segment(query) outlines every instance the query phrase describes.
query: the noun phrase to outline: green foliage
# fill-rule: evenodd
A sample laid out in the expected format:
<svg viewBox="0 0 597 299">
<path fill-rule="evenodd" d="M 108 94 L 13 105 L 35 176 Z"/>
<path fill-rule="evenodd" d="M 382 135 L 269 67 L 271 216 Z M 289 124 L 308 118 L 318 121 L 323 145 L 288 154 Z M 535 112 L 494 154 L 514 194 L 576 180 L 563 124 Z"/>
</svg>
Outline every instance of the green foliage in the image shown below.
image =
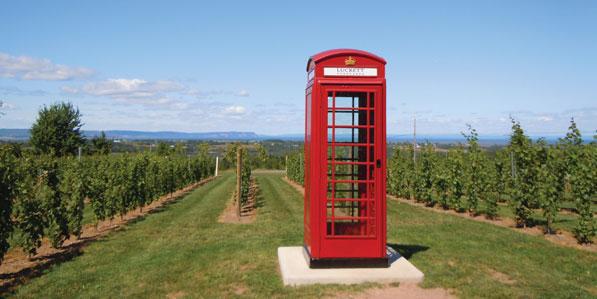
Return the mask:
<svg viewBox="0 0 597 299">
<path fill-rule="evenodd" d="M 48 155 L 26 155 L 21 157 L 19 153 L 6 147 L 0 147 L 0 191 L 2 195 L 1 215 L 0 253 L 4 254 L 8 248 L 8 241 L 13 225 L 15 233 L 15 244 L 21 247 L 28 255 L 35 255 L 43 237 L 47 237 L 53 247 L 59 247 L 72 235 L 79 237 L 82 230 L 83 213 L 87 196 L 96 220 L 111 219 L 118 215 L 123 215 L 136 208 L 140 208 L 160 197 L 208 176 L 213 168 L 213 161 L 203 155 L 188 157 L 174 154 L 166 157 L 153 154 L 145 154 L 101 155 L 86 157 L 81 161 L 73 157 L 60 158 Z"/>
<path fill-rule="evenodd" d="M 92 153 L 94 153 L 102 155 L 106 155 L 111 153 L 112 151 L 112 141 L 107 139 L 105 132 L 102 131 L 99 136 L 95 137 L 91 140 L 92 150 L 91 148 Z"/>
<path fill-rule="evenodd" d="M 475 129 L 468 125 L 469 132 L 462 135 L 467 139 L 468 148 L 468 152 L 466 164 L 466 173 L 467 177 L 465 180 L 465 193 L 468 203 L 467 207 L 469 212 L 474 215 L 478 214 L 479 200 L 483 189 L 486 189 L 487 175 L 487 171 L 483 160 L 484 156 L 478 143 L 478 134 Z"/>
<path fill-rule="evenodd" d="M 577 210 L 580 216 L 578 224 L 574 231 L 575 236 L 580 243 L 591 243 L 593 238 L 596 234 L 596 229 L 591 205 L 592 198 L 596 196 L 597 188 L 597 149 L 595 145 L 589 145 L 579 149 L 577 158 L 578 162 L 571 171 L 570 179 L 572 192 L 576 203 Z"/>
<path fill-rule="evenodd" d="M 81 120 L 81 115 L 78 109 L 74 107 L 71 103 L 63 103 L 65 102 L 43 107 L 40 111 L 37 119 L 31 128 L 30 135 L 30 142 L 36 151 L 40 153 L 56 156 L 64 156 L 70 154 L 76 154 L 79 148 L 85 144 L 85 140 L 80 131 L 82 125 Z"/>
<path fill-rule="evenodd" d="M 250 189 L 251 181 L 251 167 L 249 163 L 243 163 L 242 167 L 241 168 L 241 194 L 240 198 L 241 200 L 241 204 L 246 204 L 249 198 Z"/>
<path fill-rule="evenodd" d="M 554 232 L 553 225 L 558 214 L 563 196 L 564 180 L 564 173 L 562 170 L 562 152 L 558 149 L 550 149 L 548 152 L 548 156 L 546 162 L 540 166 L 538 173 L 538 190 L 539 200 L 546 222 L 546 232 L 550 233 Z"/>
<path fill-rule="evenodd" d="M 449 196 L 449 189 L 450 185 L 449 183 L 450 177 L 447 165 L 447 158 L 443 156 L 438 157 L 436 168 L 436 170 L 434 173 L 434 188 L 436 192 L 438 197 L 438 201 L 440 205 L 443 209 L 450 209 Z"/>
<path fill-rule="evenodd" d="M 9 145 L 4 145 L 0 147 L 0 263 L 2 262 L 3 258 L 9 247 L 9 243 L 8 240 L 13 229 L 13 224 L 11 220 L 11 216 L 13 205 L 13 201 L 14 197 L 17 193 L 17 177 L 18 173 L 17 166 L 18 153 L 14 147 Z"/>
<path fill-rule="evenodd" d="M 410 198 L 414 196 L 414 179 L 416 178 L 414 174 L 414 165 L 412 157 L 413 149 L 412 145 L 406 145 L 406 150 L 400 146 L 396 146 L 391 159 L 388 164 L 388 185 L 387 183 L 388 193 L 396 195 L 405 198 Z"/>
<path fill-rule="evenodd" d="M 223 172 L 221 178 L 211 182 L 164 211 L 137 223 L 125 232 L 111 235 L 87 247 L 84 254 L 49 270 L 38 278 L 29 281 L 6 296 L 22 298 L 79 298 L 163 297 L 186 293 L 189 297 L 222 298 L 244 297 L 263 298 L 286 298 L 355 297 L 367 290 L 377 293 L 376 284 L 348 285 L 316 285 L 288 288 L 281 283 L 278 269 L 272 257 L 278 247 L 287 244 L 303 244 L 303 197 L 276 174 L 256 174 L 265 206 L 260 209 L 257 221 L 244 225 L 222 225 L 217 220 L 234 188 L 235 180 L 231 172 Z M 434 212 L 390 200 L 387 204 L 388 223 L 387 243 L 398 243 L 397 250 L 426 274 L 424 285 L 428 287 L 449 289 L 452 295 L 462 298 L 595 298 L 593 290 L 597 276 L 595 269 L 596 256 L 594 252 L 559 246 L 536 237 L 488 224 Z M 239 296 L 236 288 L 240 283 L 247 290 Z M 240 266 L 227 267 L 233 261 Z"/>
<path fill-rule="evenodd" d="M 464 174 L 465 160 L 464 151 L 462 145 L 459 145 L 449 150 L 447 162 L 448 172 L 449 194 L 448 202 L 451 207 L 460 212 L 464 211 L 464 205 L 462 199 L 464 194 L 465 182 L 465 172 Z"/>
<path fill-rule="evenodd" d="M 546 232 L 550 233 L 554 231 L 554 226 L 572 230 L 572 225 L 568 225 L 576 222 L 576 215 L 561 216 L 561 207 L 572 210 L 580 216 L 575 233 L 580 242 L 590 242 L 596 233 L 594 220 L 595 192 L 595 166 L 597 146 L 597 135 L 593 136 L 594 140 L 588 144 L 584 144 L 575 122 L 571 120 L 569 131 L 554 147 L 541 138 L 534 142 L 526 135 L 519 122 L 512 120 L 512 131 L 509 144 L 506 148 L 497 150 L 480 148 L 477 132 L 471 126 L 464 136 L 467 140 L 467 150 L 461 145 L 450 147 L 447 153 L 433 150 L 429 145 L 423 147 L 417 158 L 417 168 L 413 162 L 413 147 L 409 144 L 393 145 L 393 152 L 388 161 L 387 178 L 387 193 L 401 197 L 414 199 L 432 205 L 438 203 L 444 208 L 462 212 L 468 209 L 473 214 L 484 213 L 487 218 L 493 219 L 499 215 L 509 217 L 509 211 L 505 212 L 499 206 L 499 202 L 507 202 L 511 207 L 518 225 L 523 226 L 533 225 L 542 222 L 536 210 L 540 208 L 542 216 L 545 220 Z M 304 159 L 302 151 L 288 156 L 287 176 L 294 181 L 304 185 Z"/>
<path fill-rule="evenodd" d="M 60 247 L 64 241 L 69 237 L 68 220 L 65 202 L 61 198 L 59 188 L 59 171 L 58 160 L 48 157 L 41 157 L 38 161 L 37 169 L 41 172 L 38 178 L 40 184 L 39 195 L 42 201 L 42 207 L 44 211 L 44 224 L 46 227 L 48 237 L 53 247 L 56 248 Z"/>
<path fill-rule="evenodd" d="M 536 198 L 536 176 L 537 169 L 535 166 L 535 152 L 530 138 L 525 135 L 520 123 L 512 119 L 512 132 L 508 148 L 511 155 L 512 163 L 514 168 L 513 175 L 510 180 L 510 192 L 511 204 L 515 213 L 515 219 L 518 226 L 525 226 L 529 225 L 532 206 Z"/>
<path fill-rule="evenodd" d="M 82 225 L 85 195 L 87 192 L 84 178 L 85 176 L 81 162 L 73 158 L 69 158 L 62 161 L 60 182 L 59 186 L 60 196 L 65 207 L 65 211 L 67 218 L 69 232 L 79 238 L 82 230 Z"/>
<path fill-rule="evenodd" d="M 53 192 L 46 183 L 46 180 L 43 175 L 39 175 L 32 158 L 25 158 L 21 163 L 19 169 L 20 175 L 22 176 L 18 183 L 19 190 L 14 203 L 14 207 L 13 216 L 15 227 L 21 234 L 17 240 L 17 245 L 22 247 L 23 251 L 30 256 L 34 255 L 41 244 L 41 239 L 44 233 L 43 203 L 49 198 L 53 197 Z"/>
<path fill-rule="evenodd" d="M 87 195 L 90 200 L 91 207 L 96 218 L 96 222 L 102 220 L 106 219 L 109 213 L 108 210 L 106 191 L 108 188 L 108 173 L 111 169 L 109 164 L 106 162 L 108 161 L 107 157 L 92 157 L 89 159 L 82 162 L 85 164 L 83 172 L 87 188 Z"/>
<path fill-rule="evenodd" d="M 291 180 L 304 186 L 304 181 L 305 175 L 304 171 L 305 169 L 304 160 L 304 156 L 302 151 L 289 155 L 288 154 L 286 169 L 287 167 L 287 177 Z"/>
<path fill-rule="evenodd" d="M 267 161 L 269 155 L 265 147 L 262 145 L 258 143 L 257 142 L 254 146 L 256 153 L 256 154 L 253 160 L 254 160 L 253 165 L 260 165 Z"/>
<path fill-rule="evenodd" d="M 484 201 L 485 205 L 485 213 L 487 218 L 492 219 L 496 218 L 498 213 L 498 209 L 499 191 L 500 182 L 495 166 L 484 154 L 481 158 L 481 173 L 479 181 L 480 185 L 479 189 L 480 193 L 480 198 Z"/>
<path fill-rule="evenodd" d="M 177 142 L 174 147 L 174 153 L 178 155 L 186 155 L 186 151 L 187 151 L 186 147 L 183 143 L 179 142 Z"/>
<path fill-rule="evenodd" d="M 416 199 L 423 201 L 426 205 L 431 206 L 435 205 L 435 201 L 433 195 L 433 182 L 434 162 L 435 158 L 433 145 L 427 143 L 422 149 L 421 154 L 417 163 L 416 173 L 417 184 L 415 189 L 415 193 Z"/>
<path fill-rule="evenodd" d="M 157 143 L 157 147 L 156 149 L 157 155 L 162 156 L 166 156 L 172 153 L 172 150 L 170 146 L 166 143 L 162 141 L 161 141 Z"/>
<path fill-rule="evenodd" d="M 507 189 L 508 185 L 507 183 L 510 178 L 511 172 L 509 155 L 507 150 L 498 150 L 493 161 L 493 169 L 494 169 L 492 181 L 492 185 L 494 189 L 496 201 L 499 202 L 503 200 L 503 194 L 508 193 Z"/>
</svg>

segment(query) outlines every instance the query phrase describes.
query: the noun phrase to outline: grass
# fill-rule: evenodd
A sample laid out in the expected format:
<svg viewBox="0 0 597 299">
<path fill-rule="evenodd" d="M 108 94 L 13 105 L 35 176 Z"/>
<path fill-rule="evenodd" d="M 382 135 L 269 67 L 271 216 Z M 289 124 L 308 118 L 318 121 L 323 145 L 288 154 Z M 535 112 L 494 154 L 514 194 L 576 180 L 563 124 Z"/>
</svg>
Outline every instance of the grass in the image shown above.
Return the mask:
<svg viewBox="0 0 597 299">
<path fill-rule="evenodd" d="M 278 246 L 300 244 L 302 239 L 302 197 L 292 188 L 275 175 L 257 175 L 262 191 L 259 199 L 263 204 L 254 223 L 249 225 L 221 224 L 216 221 L 234 190 L 235 178 L 228 172 L 220 178 L 205 185 L 161 212 L 151 215 L 119 232 L 113 233 L 106 238 L 87 247 L 83 255 L 52 268 L 40 277 L 21 287 L 12 295 L 23 298 L 44 297 L 56 298 L 63 297 L 91 298 L 96 297 L 113 297 L 162 298 L 169 295 L 185 295 L 192 297 L 214 298 L 243 296 L 284 298 L 291 297 L 318 297 L 348 288 L 337 286 L 333 287 L 315 286 L 300 288 L 283 288 L 278 272 L 276 252 Z M 347 289 L 358 289 L 364 286 L 354 286 Z"/>
<path fill-rule="evenodd" d="M 597 289 L 594 284 L 597 279 L 597 254 L 555 245 L 541 237 L 528 235 L 505 228 L 450 215 L 439 214 L 406 204 L 392 201 L 388 203 L 390 231 L 387 242 L 402 244 L 402 253 L 426 275 L 423 286 L 456 289 L 458 295 L 464 297 L 503 298 L 507 297 L 544 298 L 594 298 L 597 294 Z"/>
<path fill-rule="evenodd" d="M 579 216 L 576 214 L 568 212 L 569 213 L 559 212 L 553 224 L 553 228 L 557 230 L 564 230 L 570 232 L 574 232 L 574 228 L 578 225 Z M 539 209 L 534 209 L 530 217 L 530 222 L 535 225 L 538 225 L 545 228 L 547 224 L 547 219 L 543 216 L 543 212 Z M 515 219 L 515 214 L 511 206 L 507 204 L 500 204 L 498 207 L 498 216 L 505 218 Z"/>
<path fill-rule="evenodd" d="M 227 173 L 166 208 L 143 219 L 88 246 L 82 255 L 51 268 L 43 275 L 16 290 L 12 296 L 25 298 L 42 297 L 144 297 L 182 296 L 213 298 L 245 296 L 263 298 L 321 297 L 339 292 L 357 291 L 372 286 L 312 286 L 296 288 L 283 288 L 277 268 L 276 247 L 302 244 L 302 196 L 275 174 L 256 174 L 262 192 L 258 198 L 261 205 L 256 222 L 247 225 L 221 224 L 216 221 L 234 189 L 234 177 Z M 460 297 L 523 297 L 527 298 L 556 297 L 597 297 L 597 254 L 558 246 L 539 237 L 522 234 L 511 230 L 450 215 L 439 214 L 406 204 L 388 201 L 389 242 L 396 245 L 399 251 L 427 275 L 423 287 L 439 287 L 453 289 Z"/>
</svg>

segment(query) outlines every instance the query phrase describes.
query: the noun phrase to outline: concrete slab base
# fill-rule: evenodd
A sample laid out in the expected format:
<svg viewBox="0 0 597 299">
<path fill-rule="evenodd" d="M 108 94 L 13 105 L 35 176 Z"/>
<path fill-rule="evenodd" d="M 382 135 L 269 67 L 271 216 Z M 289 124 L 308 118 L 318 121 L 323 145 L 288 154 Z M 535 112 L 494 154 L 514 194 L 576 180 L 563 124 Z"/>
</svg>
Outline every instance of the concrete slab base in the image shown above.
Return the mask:
<svg viewBox="0 0 597 299">
<path fill-rule="evenodd" d="M 391 265 L 387 268 L 347 268 L 325 269 L 310 269 L 303 253 L 303 247 L 278 247 L 278 256 L 279 264 L 284 284 L 292 286 L 312 284 L 355 284 L 368 282 L 381 283 L 404 282 L 418 283 L 423 280 L 424 274 L 394 250 L 388 247 L 388 255 Z"/>
</svg>

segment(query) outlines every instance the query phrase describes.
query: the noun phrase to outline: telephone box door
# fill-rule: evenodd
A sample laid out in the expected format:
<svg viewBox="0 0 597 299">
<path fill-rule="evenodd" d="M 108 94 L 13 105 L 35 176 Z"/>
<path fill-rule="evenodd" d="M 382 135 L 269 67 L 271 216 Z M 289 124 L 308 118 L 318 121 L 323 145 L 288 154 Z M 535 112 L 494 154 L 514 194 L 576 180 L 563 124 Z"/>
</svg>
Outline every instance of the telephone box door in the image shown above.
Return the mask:
<svg viewBox="0 0 597 299">
<path fill-rule="evenodd" d="M 384 187 L 381 160 L 384 143 L 382 134 L 384 118 L 382 112 L 382 85 L 323 85 L 321 99 L 327 99 L 326 125 L 327 172 L 322 179 L 326 182 L 325 196 L 326 200 L 323 204 L 321 231 L 326 233 L 321 234 L 321 257 L 346 258 L 377 258 L 385 256 L 385 244 L 379 240 L 384 236 L 382 229 L 385 229 L 384 207 L 380 198 L 384 193 Z"/>
</svg>

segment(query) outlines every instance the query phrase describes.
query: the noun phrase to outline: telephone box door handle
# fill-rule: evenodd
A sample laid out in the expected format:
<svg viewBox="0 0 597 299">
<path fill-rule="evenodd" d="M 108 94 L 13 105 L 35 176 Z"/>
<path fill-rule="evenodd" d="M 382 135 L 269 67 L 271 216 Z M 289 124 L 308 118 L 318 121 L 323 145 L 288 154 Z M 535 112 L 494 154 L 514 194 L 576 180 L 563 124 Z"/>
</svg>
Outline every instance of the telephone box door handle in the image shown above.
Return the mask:
<svg viewBox="0 0 597 299">
<path fill-rule="evenodd" d="M 376 167 L 379 168 L 381 168 L 381 160 L 379 159 L 377 159 L 376 163 Z"/>
</svg>

